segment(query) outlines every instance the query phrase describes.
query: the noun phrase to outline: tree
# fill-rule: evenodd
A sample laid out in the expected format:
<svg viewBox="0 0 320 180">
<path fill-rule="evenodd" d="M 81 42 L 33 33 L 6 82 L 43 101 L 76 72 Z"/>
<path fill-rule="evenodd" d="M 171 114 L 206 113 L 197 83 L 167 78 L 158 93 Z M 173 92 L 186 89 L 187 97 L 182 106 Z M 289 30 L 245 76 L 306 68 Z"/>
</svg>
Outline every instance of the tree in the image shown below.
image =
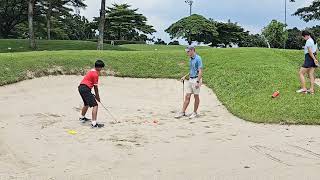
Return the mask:
<svg viewBox="0 0 320 180">
<path fill-rule="evenodd" d="M 35 41 L 34 30 L 33 18 L 34 12 L 35 2 L 37 0 L 28 0 L 28 20 L 29 30 L 29 34 L 30 48 L 34 50 L 35 48 L 36 50 L 36 45 Z"/>
<path fill-rule="evenodd" d="M 312 27 L 308 29 L 314 36 L 315 37 L 317 42 L 320 43 L 320 26 L 318 25 L 313 27 Z"/>
<path fill-rule="evenodd" d="M 80 7 L 85 7 L 84 0 L 34 0 L 33 5 L 33 13 L 32 17 L 33 25 L 34 36 L 41 38 L 48 37 L 46 38 L 51 39 L 53 35 L 56 38 L 65 38 L 65 34 L 62 23 L 66 17 L 66 16 L 70 15 L 72 11 L 71 6 Z M 29 4 L 29 0 L 0 0 L 0 38 L 29 38 L 29 21 L 28 16 Z"/>
<path fill-rule="evenodd" d="M 105 36 L 107 39 L 114 40 L 143 41 L 147 40 L 147 36 L 152 34 L 157 31 L 151 25 L 147 25 L 147 18 L 143 14 L 137 13 L 138 9 L 131 9 L 129 4 L 113 4 L 112 7 L 107 7 L 106 26 L 108 27 L 105 31 Z M 99 20 L 98 18 L 95 18 L 95 22 Z"/>
<path fill-rule="evenodd" d="M 78 15 L 68 15 L 63 21 L 62 26 L 64 31 L 67 35 L 68 39 L 77 40 L 82 40 L 93 39 L 95 36 L 95 30 L 94 24 L 88 21 L 84 16 L 82 17 Z"/>
<path fill-rule="evenodd" d="M 201 42 L 203 42 L 207 44 L 212 42 L 213 38 L 217 36 L 218 34 L 217 29 L 213 23 L 209 20 L 202 16 L 200 15 L 194 14 L 190 16 L 183 18 L 177 22 L 173 24 L 167 29 L 166 28 L 165 32 L 169 33 L 172 39 L 175 38 L 183 38 L 188 41 L 189 45 L 190 44 L 194 41 Z"/>
<path fill-rule="evenodd" d="M 269 42 L 271 47 L 274 48 L 282 48 L 288 37 L 288 33 L 286 29 L 285 30 L 286 25 L 276 20 L 272 20 L 270 24 L 266 27 L 263 30 L 262 34 L 268 41 Z"/>
<path fill-rule="evenodd" d="M 297 28 L 296 27 L 292 29 L 288 29 L 288 38 L 286 42 L 286 47 L 289 49 L 302 49 L 302 48 L 304 44 L 303 45 L 303 40 L 301 36 L 301 31 Z"/>
<path fill-rule="evenodd" d="M 175 41 L 170 42 L 168 45 L 180 45 L 179 41 L 175 40 Z"/>
<path fill-rule="evenodd" d="M 106 7 L 105 9 L 106 4 L 106 0 L 101 0 L 100 19 L 99 17 L 99 32 L 98 45 L 97 49 L 99 50 L 103 50 L 103 46 L 104 40 L 103 42 L 104 36 L 104 31 L 105 23 Z"/>
<path fill-rule="evenodd" d="M 68 6 L 81 7 L 83 8 L 87 6 L 83 3 L 83 0 L 41 0 L 40 3 L 44 12 L 43 13 L 46 17 L 47 35 L 47 39 L 50 40 L 51 38 L 51 32 L 52 16 L 58 19 L 62 16 L 66 16 L 73 10 Z"/>
<path fill-rule="evenodd" d="M 238 43 L 238 46 L 241 47 L 267 47 L 267 44 L 264 38 L 259 34 L 250 34 L 248 33 L 244 39 Z"/>
<path fill-rule="evenodd" d="M 217 37 L 212 39 L 211 47 L 212 46 L 217 46 L 222 44 L 222 45 L 226 46 L 234 44 L 239 44 L 242 40 L 243 42 L 244 38 L 250 33 L 244 31 L 244 28 L 243 28 L 236 23 L 232 23 L 230 20 L 226 23 L 220 22 L 215 22 L 214 20 L 210 19 L 210 20 L 217 28 L 218 35 Z"/>
<path fill-rule="evenodd" d="M 5 0 L 0 0 L 0 38 L 5 38 L 14 37 L 17 35 L 15 27 L 19 24 L 28 20 L 28 3 L 24 0 L 9 0 L 11 1 Z"/>
<path fill-rule="evenodd" d="M 166 41 L 161 40 L 163 39 L 158 38 L 156 42 L 153 44 L 158 45 L 168 45 L 164 42 Z"/>
<path fill-rule="evenodd" d="M 319 12 L 320 6 L 320 1 L 318 0 L 314 0 L 311 5 L 306 7 L 300 8 L 292 15 L 298 16 L 305 21 L 308 22 L 312 20 L 320 20 L 320 10 Z"/>
</svg>

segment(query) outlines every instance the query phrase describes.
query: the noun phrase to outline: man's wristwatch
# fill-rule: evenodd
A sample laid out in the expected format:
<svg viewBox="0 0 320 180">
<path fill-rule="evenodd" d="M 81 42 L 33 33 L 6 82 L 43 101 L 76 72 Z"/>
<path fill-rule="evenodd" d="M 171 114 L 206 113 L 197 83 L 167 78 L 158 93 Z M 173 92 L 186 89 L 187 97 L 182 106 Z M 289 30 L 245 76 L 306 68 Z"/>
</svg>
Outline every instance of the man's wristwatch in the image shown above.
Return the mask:
<svg viewBox="0 0 320 180">
<path fill-rule="evenodd" d="M 198 80 L 197 83 L 200 83 Z"/>
</svg>

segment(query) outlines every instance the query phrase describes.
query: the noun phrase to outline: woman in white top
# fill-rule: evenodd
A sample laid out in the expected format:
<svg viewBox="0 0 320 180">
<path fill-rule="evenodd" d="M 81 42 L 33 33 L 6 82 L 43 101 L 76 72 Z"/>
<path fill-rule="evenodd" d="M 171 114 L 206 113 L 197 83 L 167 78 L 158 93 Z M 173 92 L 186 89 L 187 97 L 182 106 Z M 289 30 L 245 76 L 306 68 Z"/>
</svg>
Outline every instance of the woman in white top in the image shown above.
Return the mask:
<svg viewBox="0 0 320 180">
<path fill-rule="evenodd" d="M 296 92 L 301 93 L 305 93 L 305 94 L 309 92 L 309 93 L 314 94 L 315 75 L 314 73 L 316 68 L 319 66 L 317 58 L 317 45 L 316 40 L 311 33 L 307 31 L 303 31 L 302 34 L 303 38 L 306 40 L 306 44 L 304 48 L 305 60 L 303 65 L 300 70 L 299 74 L 301 83 L 301 89 Z M 311 82 L 310 90 L 307 90 L 305 78 L 305 74 L 308 74 Z"/>
</svg>

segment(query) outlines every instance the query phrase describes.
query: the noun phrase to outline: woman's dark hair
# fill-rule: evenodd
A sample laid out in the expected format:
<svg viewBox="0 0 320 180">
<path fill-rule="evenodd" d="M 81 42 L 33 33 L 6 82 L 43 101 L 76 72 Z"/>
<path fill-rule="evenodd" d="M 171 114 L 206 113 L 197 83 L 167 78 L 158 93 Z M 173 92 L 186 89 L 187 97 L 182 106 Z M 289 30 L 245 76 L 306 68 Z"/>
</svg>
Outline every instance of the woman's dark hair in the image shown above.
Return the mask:
<svg viewBox="0 0 320 180">
<path fill-rule="evenodd" d="M 314 40 L 314 44 L 317 44 L 317 40 L 314 36 L 313 34 L 308 31 L 302 31 L 302 36 L 309 36 Z"/>
<path fill-rule="evenodd" d="M 105 66 L 104 62 L 101 60 L 97 60 L 95 63 L 95 68 L 104 68 Z"/>
</svg>

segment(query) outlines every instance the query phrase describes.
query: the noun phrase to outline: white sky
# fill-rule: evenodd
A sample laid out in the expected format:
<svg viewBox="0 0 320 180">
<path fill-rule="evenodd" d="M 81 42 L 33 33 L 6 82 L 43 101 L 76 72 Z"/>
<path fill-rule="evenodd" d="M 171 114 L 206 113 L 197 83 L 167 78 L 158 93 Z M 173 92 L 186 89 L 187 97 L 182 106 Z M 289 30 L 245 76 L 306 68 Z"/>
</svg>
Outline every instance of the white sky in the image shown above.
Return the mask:
<svg viewBox="0 0 320 180">
<path fill-rule="evenodd" d="M 284 4 L 285 0 L 223 0 L 225 1 L 217 0 L 195 0 L 193 12 L 218 21 L 226 21 L 230 18 L 232 22 L 238 22 L 243 27 L 253 33 L 260 33 L 262 28 L 265 27 L 273 18 L 284 22 Z M 145 15 L 148 19 L 148 24 L 153 25 L 158 32 L 153 35 L 157 38 L 161 38 L 167 42 L 171 42 L 169 35 L 163 31 L 173 23 L 189 14 L 189 6 L 182 0 L 107 0 L 107 7 L 114 3 L 126 3 L 132 5 L 133 8 L 139 8 L 139 12 Z M 316 24 L 315 22 L 306 23 L 299 19 L 299 17 L 291 16 L 297 8 L 311 4 L 312 0 L 295 0 L 298 2 L 292 3 L 288 2 L 287 11 L 288 9 L 287 17 L 288 19 L 287 24 L 291 27 L 295 27 L 304 28 L 312 26 Z M 100 0 L 85 0 L 88 6 L 85 10 L 81 10 L 81 15 L 86 16 L 90 21 L 94 17 L 99 16 Z"/>
</svg>

